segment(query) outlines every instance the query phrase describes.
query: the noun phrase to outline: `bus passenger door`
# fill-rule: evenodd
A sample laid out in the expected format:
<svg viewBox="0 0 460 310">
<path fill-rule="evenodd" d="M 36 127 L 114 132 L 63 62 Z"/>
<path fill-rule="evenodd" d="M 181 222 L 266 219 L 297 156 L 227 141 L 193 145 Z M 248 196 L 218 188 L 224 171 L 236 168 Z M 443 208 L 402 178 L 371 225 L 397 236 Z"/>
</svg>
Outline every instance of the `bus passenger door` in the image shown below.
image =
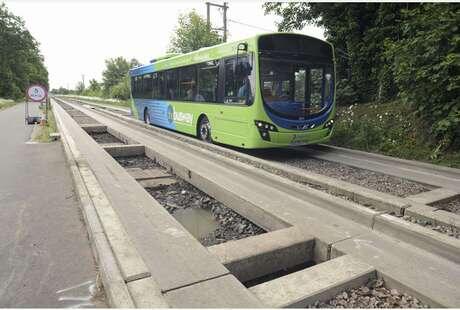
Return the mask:
<svg viewBox="0 0 460 310">
<path fill-rule="evenodd" d="M 250 69 L 246 68 L 247 72 L 237 72 L 235 56 L 221 60 L 220 66 L 219 75 L 221 83 L 219 83 L 219 100 L 224 103 L 219 107 L 216 117 L 218 123 L 216 131 L 224 135 L 225 140 L 231 140 L 231 143 L 241 145 L 244 141 L 248 133 L 248 121 L 247 117 L 249 108 L 248 104 L 252 97 L 252 91 L 250 83 Z M 248 56 L 243 56 L 238 60 L 249 65 Z"/>
</svg>

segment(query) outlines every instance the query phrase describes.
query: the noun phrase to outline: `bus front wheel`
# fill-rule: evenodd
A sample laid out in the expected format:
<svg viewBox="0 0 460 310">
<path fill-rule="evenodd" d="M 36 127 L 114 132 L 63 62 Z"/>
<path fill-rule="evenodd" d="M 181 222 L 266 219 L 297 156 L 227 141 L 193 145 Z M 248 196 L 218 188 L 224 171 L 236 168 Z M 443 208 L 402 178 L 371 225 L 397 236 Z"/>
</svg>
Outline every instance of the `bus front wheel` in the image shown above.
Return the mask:
<svg viewBox="0 0 460 310">
<path fill-rule="evenodd" d="M 211 127 L 208 118 L 205 116 L 203 116 L 200 121 L 199 124 L 198 131 L 198 135 L 201 140 L 207 142 L 212 142 L 211 131 Z"/>
</svg>

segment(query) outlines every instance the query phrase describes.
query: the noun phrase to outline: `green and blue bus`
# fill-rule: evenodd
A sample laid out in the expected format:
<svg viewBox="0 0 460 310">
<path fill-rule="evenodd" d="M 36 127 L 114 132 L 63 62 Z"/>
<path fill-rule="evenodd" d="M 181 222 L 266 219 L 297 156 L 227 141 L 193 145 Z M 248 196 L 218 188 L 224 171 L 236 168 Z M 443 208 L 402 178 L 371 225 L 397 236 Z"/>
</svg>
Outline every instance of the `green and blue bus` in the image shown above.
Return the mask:
<svg viewBox="0 0 460 310">
<path fill-rule="evenodd" d="M 288 33 L 272 33 L 260 35 L 247 39 L 205 48 L 186 54 L 172 54 L 153 60 L 146 65 L 130 69 L 132 102 L 132 109 L 135 116 L 147 123 L 196 136 L 205 141 L 230 145 L 242 148 L 269 148 L 326 142 L 333 132 L 335 108 L 335 60 L 333 46 L 327 42 L 304 35 Z"/>
</svg>

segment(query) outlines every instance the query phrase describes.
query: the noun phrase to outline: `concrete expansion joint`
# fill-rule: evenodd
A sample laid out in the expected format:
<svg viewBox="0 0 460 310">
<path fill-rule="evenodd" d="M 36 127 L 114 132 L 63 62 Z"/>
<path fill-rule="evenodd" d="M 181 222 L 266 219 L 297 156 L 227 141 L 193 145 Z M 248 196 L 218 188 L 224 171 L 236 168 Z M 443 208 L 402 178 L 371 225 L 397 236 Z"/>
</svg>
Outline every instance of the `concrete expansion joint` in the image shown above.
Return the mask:
<svg viewBox="0 0 460 310">
<path fill-rule="evenodd" d="M 180 286 L 179 286 L 165 290 L 162 289 L 161 292 L 164 294 L 170 292 L 188 287 L 189 287 L 202 283 L 214 280 L 220 278 L 222 278 L 232 274 L 229 272 L 227 272 L 214 277 L 210 277 L 202 280 L 193 282 Z"/>
</svg>

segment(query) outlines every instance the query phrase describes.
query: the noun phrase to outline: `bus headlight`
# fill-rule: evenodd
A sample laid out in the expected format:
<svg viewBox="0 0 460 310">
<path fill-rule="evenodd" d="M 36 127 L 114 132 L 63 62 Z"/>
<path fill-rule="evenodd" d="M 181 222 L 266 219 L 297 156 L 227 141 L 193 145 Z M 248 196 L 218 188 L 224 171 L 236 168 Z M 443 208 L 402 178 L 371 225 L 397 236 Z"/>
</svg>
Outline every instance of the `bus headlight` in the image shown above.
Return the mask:
<svg viewBox="0 0 460 310">
<path fill-rule="evenodd" d="M 276 126 L 270 123 L 262 121 L 256 120 L 255 119 L 255 124 L 258 130 L 260 135 L 263 140 L 270 141 L 270 136 L 269 132 L 271 131 L 273 132 L 277 132 L 278 130 Z"/>
<path fill-rule="evenodd" d="M 332 128 L 334 125 L 334 119 L 331 119 L 329 120 L 324 124 L 324 128 L 332 129 Z"/>
</svg>

